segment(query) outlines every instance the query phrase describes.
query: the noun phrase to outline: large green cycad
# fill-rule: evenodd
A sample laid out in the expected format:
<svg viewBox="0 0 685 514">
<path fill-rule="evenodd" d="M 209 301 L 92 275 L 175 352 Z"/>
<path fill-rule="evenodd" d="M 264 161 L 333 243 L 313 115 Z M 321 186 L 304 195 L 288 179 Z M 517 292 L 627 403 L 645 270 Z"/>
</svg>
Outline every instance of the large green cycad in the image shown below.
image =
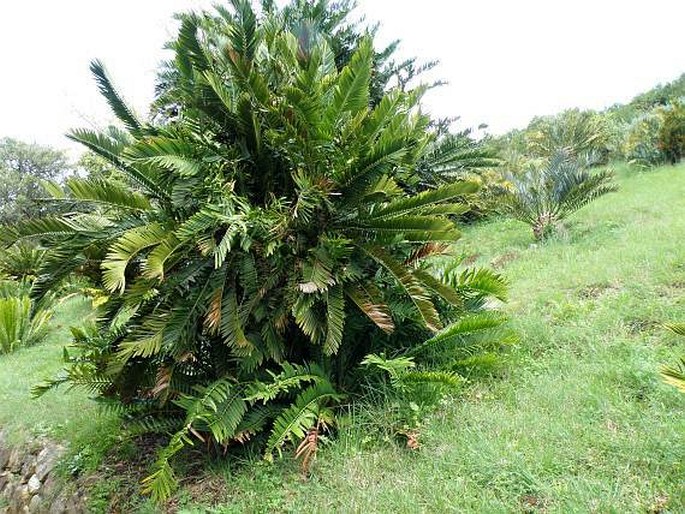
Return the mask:
<svg viewBox="0 0 685 514">
<path fill-rule="evenodd" d="M 148 483 L 150 491 L 163 498 L 174 485 L 168 458 L 197 435 L 224 447 L 268 430 L 267 451 L 279 451 L 283 443 L 303 435 L 318 419 L 330 422 L 328 408 L 350 390 L 351 374 L 366 355 L 374 351 L 403 352 L 419 341 L 391 337 L 398 327 L 426 338 L 454 319 L 461 293 L 426 270 L 423 261 L 460 236 L 450 216 L 465 211 L 458 199 L 476 190 L 470 182 L 455 183 L 411 197 L 403 188 L 419 161 L 430 161 L 434 136 L 419 106 L 422 90 L 389 92 L 375 107 L 370 107 L 369 87 L 374 53 L 370 40 L 364 40 L 344 68 L 338 69 L 326 38 L 313 33 L 298 37 L 281 26 L 277 15 L 259 19 L 246 1 L 234 0 L 232 11 L 221 10 L 218 17 L 185 16 L 175 44 L 174 84 L 163 97 L 175 114 L 153 124 L 142 122 L 124 103 L 99 63 L 92 64 L 98 86 L 128 131 L 103 134 L 78 129 L 70 136 L 114 165 L 125 179 L 72 179 L 55 196 L 74 205 L 71 214 L 17 226 L 15 238 L 40 238 L 51 249 L 35 294 L 41 295 L 74 271 L 88 274 L 112 295 L 103 310 L 106 346 L 82 343 L 89 357 L 74 362 L 71 379 L 92 388 L 127 405 L 141 405 L 141 427 L 168 429 L 170 416 L 179 427 Z M 399 315 L 398 302 L 409 307 Z"/>
</svg>

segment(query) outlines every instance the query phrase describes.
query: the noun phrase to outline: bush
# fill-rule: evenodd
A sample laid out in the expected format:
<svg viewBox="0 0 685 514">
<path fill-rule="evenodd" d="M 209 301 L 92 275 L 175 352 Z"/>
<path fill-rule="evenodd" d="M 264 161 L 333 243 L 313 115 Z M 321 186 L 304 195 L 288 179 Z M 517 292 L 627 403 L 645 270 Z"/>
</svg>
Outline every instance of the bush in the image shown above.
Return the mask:
<svg viewBox="0 0 685 514">
<path fill-rule="evenodd" d="M 535 118 L 526 129 L 526 140 L 530 154 L 537 157 L 551 158 L 560 150 L 564 150 L 575 158 L 588 163 L 605 163 L 608 155 L 608 147 L 610 140 L 609 128 L 605 119 L 601 114 L 591 111 L 581 111 L 577 109 L 570 109 L 553 116 Z"/>
<path fill-rule="evenodd" d="M 477 189 L 470 181 L 457 182 L 414 195 L 417 165 L 450 165 L 450 154 L 434 150 L 436 135 L 419 109 L 422 90 L 391 90 L 372 103 L 370 91 L 374 54 L 371 41 L 363 38 L 346 65 L 339 68 L 326 38 L 309 27 L 295 34 L 283 26 L 280 16 L 257 17 L 247 1 L 234 0 L 233 11 L 183 16 L 179 37 L 172 45 L 176 53 L 163 101 L 174 105 L 173 114 L 152 124 L 142 122 L 120 98 L 100 62 L 91 65 L 100 89 L 126 129 L 102 134 L 77 129 L 70 136 L 113 165 L 127 180 L 115 181 L 105 177 L 68 180 L 65 191 L 54 193 L 77 200 L 73 213 L 19 224 L 13 233 L 15 239 L 41 239 L 49 251 L 34 290 L 39 298 L 73 273 L 86 274 L 111 295 L 101 312 L 102 325 L 92 333 L 76 333 L 76 348 L 67 354 L 67 374 L 50 385 L 68 382 L 88 387 L 96 396 L 124 411 L 138 430 L 170 433 L 169 445 L 160 454 L 153 474 L 146 481 L 146 491 L 165 499 L 176 485 L 170 459 L 175 453 L 197 441 L 217 454 L 250 441 L 263 447 L 266 457 L 281 453 L 283 446 L 301 444 L 298 454 L 310 460 L 320 433 L 336 424 L 336 406 L 362 393 L 371 376 L 363 361 L 369 354 L 413 361 L 411 379 L 444 385 L 461 381 L 447 366 L 451 348 L 497 346 L 503 317 L 480 314 L 485 296 L 503 296 L 503 279 L 489 272 L 448 270 L 431 266 L 430 257 L 446 253 L 460 234 L 450 216 L 466 211 L 460 200 Z"/>
<path fill-rule="evenodd" d="M 48 332 L 48 322 L 51 316 L 51 312 L 41 309 L 34 311 L 32 301 L 28 294 L 30 288 L 27 284 L 4 280 L 0 282 L 0 352 L 5 354 L 12 352 L 20 347 L 33 345 L 43 341 Z"/>
<path fill-rule="evenodd" d="M 679 101 L 674 101 L 671 105 L 662 109 L 662 122 L 658 132 L 658 142 L 659 148 L 666 158 L 672 164 L 677 164 L 685 155 L 685 105 Z"/>
<path fill-rule="evenodd" d="M 18 280 L 32 280 L 37 278 L 45 256 L 45 252 L 34 245 L 23 242 L 0 251 L 0 271 L 8 276 Z"/>
<path fill-rule="evenodd" d="M 626 139 L 624 145 L 623 152 L 625 159 L 630 163 L 645 168 L 656 166 L 665 161 L 665 156 L 659 146 L 659 134 L 661 130 L 662 122 L 662 116 L 655 110 L 642 115 L 633 120 L 627 130 Z"/>
<path fill-rule="evenodd" d="M 534 167 L 522 176 L 509 176 L 512 187 L 502 194 L 503 210 L 514 218 L 529 224 L 532 228 L 536 240 L 542 240 L 551 234 L 560 222 L 576 211 L 597 198 L 616 189 L 612 182 L 613 174 L 608 171 L 593 173 L 586 171 L 575 158 L 563 151 L 559 152 L 542 167 Z"/>
</svg>

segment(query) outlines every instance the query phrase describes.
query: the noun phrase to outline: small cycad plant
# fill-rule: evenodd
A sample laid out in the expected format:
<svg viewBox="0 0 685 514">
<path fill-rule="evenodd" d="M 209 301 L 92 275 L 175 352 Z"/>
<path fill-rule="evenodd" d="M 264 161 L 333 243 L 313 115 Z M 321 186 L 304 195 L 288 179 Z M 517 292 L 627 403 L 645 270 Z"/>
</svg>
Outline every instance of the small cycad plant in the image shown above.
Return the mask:
<svg viewBox="0 0 685 514">
<path fill-rule="evenodd" d="M 662 367 L 661 374 L 665 381 L 678 389 L 685 394 L 685 357 L 680 359 L 680 363 L 673 365 L 666 365 Z M 676 324 L 667 325 L 667 328 L 674 333 L 681 336 L 685 336 L 685 324 L 682 323 Z"/>
<path fill-rule="evenodd" d="M 52 315 L 49 310 L 36 308 L 29 295 L 30 283 L 24 281 L 0 280 L 0 353 L 10 353 L 21 347 L 31 346 L 44 340 L 48 333 L 48 323 Z"/>
<path fill-rule="evenodd" d="M 613 173 L 607 170 L 595 172 L 585 169 L 568 151 L 561 149 L 542 166 L 532 167 L 520 176 L 509 175 L 508 179 L 512 187 L 505 189 L 502 195 L 502 210 L 512 217 L 530 225 L 536 240 L 542 240 L 552 234 L 559 223 L 578 210 L 600 197 L 617 189 L 613 181 Z"/>
</svg>

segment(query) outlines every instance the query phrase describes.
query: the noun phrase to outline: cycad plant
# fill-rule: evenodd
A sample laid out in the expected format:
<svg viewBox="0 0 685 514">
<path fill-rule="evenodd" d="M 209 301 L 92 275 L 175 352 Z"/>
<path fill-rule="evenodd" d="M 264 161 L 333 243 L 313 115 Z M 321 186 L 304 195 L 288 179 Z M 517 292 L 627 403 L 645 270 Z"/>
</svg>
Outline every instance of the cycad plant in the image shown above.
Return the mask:
<svg viewBox="0 0 685 514">
<path fill-rule="evenodd" d="M 39 343 L 44 340 L 48 333 L 48 323 L 51 317 L 51 311 L 43 309 L 35 309 L 29 294 L 30 290 L 30 283 L 26 281 L 0 280 L 0 353 L 10 353 L 21 347 L 29 346 Z"/>
<path fill-rule="evenodd" d="M 502 206 L 505 213 L 531 226 L 536 240 L 541 240 L 550 235 L 560 222 L 589 203 L 602 196 L 617 189 L 613 182 L 613 173 L 607 170 L 596 172 L 591 172 L 583 168 L 569 152 L 564 149 L 558 151 L 547 163 L 539 167 L 532 167 L 520 176 L 509 175 L 511 186 L 502 193 Z"/>
<path fill-rule="evenodd" d="M 546 158 L 552 158 L 559 148 L 565 148 L 568 154 L 589 165 L 605 161 L 607 156 L 609 139 L 609 132 L 606 119 L 601 115 L 592 111 L 581 111 L 577 109 L 570 109 L 553 116 L 536 118 L 530 124 L 526 132 L 526 139 L 529 152 L 534 156 Z"/>
<path fill-rule="evenodd" d="M 465 211 L 459 199 L 475 191 L 473 183 L 458 182 L 410 196 L 407 189 L 419 160 L 445 158 L 429 150 L 435 138 L 419 105 L 422 90 L 388 92 L 372 108 L 369 93 L 374 52 L 370 39 L 363 39 L 345 66 L 339 69 L 326 37 L 313 31 L 291 32 L 276 13 L 259 17 L 246 0 L 235 0 L 212 15 L 185 15 L 174 47 L 174 79 L 163 95 L 171 113 L 146 124 L 122 100 L 99 61 L 91 65 L 98 86 L 126 130 L 76 130 L 69 136 L 112 164 L 120 172 L 111 178 L 69 179 L 64 188 L 50 187 L 57 201 L 70 203 L 70 214 L 22 223 L 13 230 L 14 239 L 40 239 L 49 251 L 34 290 L 39 298 L 72 273 L 84 274 L 109 292 L 98 331 L 76 334 L 77 352 L 68 357 L 67 374 L 51 384 L 66 382 L 87 387 L 101 399 L 122 407 L 141 430 L 169 432 L 170 439 L 145 487 L 159 499 L 170 495 L 175 483 L 169 459 L 184 446 L 200 442 L 220 453 L 249 440 L 263 444 L 266 455 L 279 454 L 285 444 L 317 439 L 313 433 L 335 424 L 335 405 L 358 391 L 365 355 L 384 352 L 395 357 L 413 352 L 419 366 L 431 366 L 422 349 L 463 346 L 470 336 L 500 326 L 502 319 L 454 329 L 448 325 L 466 316 L 482 281 L 455 278 L 452 284 L 425 264 L 430 256 L 447 252 L 460 233 L 449 216 Z M 501 278 L 491 274 L 488 281 L 501 297 Z"/>
<path fill-rule="evenodd" d="M 678 389 L 685 394 L 685 358 L 681 358 L 679 363 L 673 366 L 663 366 L 661 370 L 661 374 L 665 381 Z M 667 328 L 674 333 L 681 336 L 685 336 L 685 323 L 668 325 Z"/>
</svg>

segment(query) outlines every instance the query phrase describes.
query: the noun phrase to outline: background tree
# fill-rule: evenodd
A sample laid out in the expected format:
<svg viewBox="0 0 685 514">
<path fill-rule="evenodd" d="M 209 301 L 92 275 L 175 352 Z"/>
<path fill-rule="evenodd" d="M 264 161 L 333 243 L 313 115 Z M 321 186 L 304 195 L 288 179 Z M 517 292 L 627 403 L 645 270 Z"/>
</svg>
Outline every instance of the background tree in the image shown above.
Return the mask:
<svg viewBox="0 0 685 514">
<path fill-rule="evenodd" d="M 36 201 L 46 196 L 41 184 L 41 180 L 55 180 L 67 176 L 71 171 L 71 167 L 64 152 L 36 144 L 29 144 L 9 138 L 0 139 L 0 225 L 15 223 L 20 220 L 45 215 L 49 208 L 46 204 Z"/>
</svg>

